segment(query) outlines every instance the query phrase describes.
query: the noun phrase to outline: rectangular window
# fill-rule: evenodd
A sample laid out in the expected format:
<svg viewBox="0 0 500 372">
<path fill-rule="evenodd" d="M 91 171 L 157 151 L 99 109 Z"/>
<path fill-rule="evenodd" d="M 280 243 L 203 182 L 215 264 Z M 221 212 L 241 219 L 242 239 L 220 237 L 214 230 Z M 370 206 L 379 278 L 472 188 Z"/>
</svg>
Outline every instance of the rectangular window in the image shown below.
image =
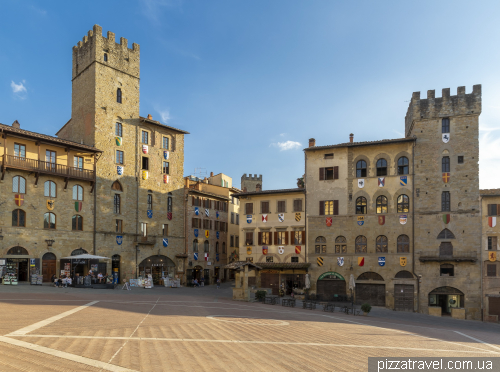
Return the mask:
<svg viewBox="0 0 500 372">
<path fill-rule="evenodd" d="M 293 232 L 294 236 L 294 245 L 302 245 L 303 243 L 302 239 L 303 235 L 303 231 L 295 231 Z"/>
<path fill-rule="evenodd" d="M 266 256 L 266 262 L 268 262 L 272 263 L 273 261 L 273 257 L 271 256 Z"/>
<path fill-rule="evenodd" d="M 324 159 L 332 159 L 334 158 L 334 154 L 332 153 L 328 153 L 330 154 L 325 154 L 324 157 Z"/>
<path fill-rule="evenodd" d="M 148 144 L 149 134 L 147 131 L 142 131 L 142 143 L 147 144 Z"/>
<path fill-rule="evenodd" d="M 280 213 L 286 213 L 286 201 L 278 201 L 277 204 L 277 212 Z"/>
<path fill-rule="evenodd" d="M 230 221 L 232 225 L 233 224 L 235 223 L 235 216 L 234 212 L 231 212 L 231 217 Z"/>
<path fill-rule="evenodd" d="M 450 158 L 448 156 L 444 156 L 442 159 L 442 172 L 450 172 Z"/>
<path fill-rule="evenodd" d="M 320 201 L 320 215 L 338 215 L 338 200 L 330 200 L 328 201 Z"/>
<path fill-rule="evenodd" d="M 163 174 L 169 174 L 169 162 L 167 162 L 163 161 Z"/>
<path fill-rule="evenodd" d="M 288 232 L 286 231 L 278 231 L 277 233 L 276 231 L 277 237 L 277 245 L 288 245 Z"/>
<path fill-rule="evenodd" d="M 489 236 L 488 239 L 488 250 L 496 251 L 497 249 L 497 236 Z"/>
<path fill-rule="evenodd" d="M 230 247 L 234 247 L 234 237 L 232 234 L 230 237 Z"/>
<path fill-rule="evenodd" d="M 253 232 L 246 232 L 245 235 L 246 239 L 245 244 L 248 245 L 253 245 L 254 241 L 253 243 L 253 234 L 254 236 Z"/>
<path fill-rule="evenodd" d="M 148 236 L 147 233 L 147 225 L 149 224 L 145 223 L 141 223 L 141 232 L 143 237 L 146 238 Z"/>
<path fill-rule="evenodd" d="M 271 245 L 271 234 L 273 234 L 269 231 L 262 231 L 264 232 L 259 232 L 259 240 L 258 245 Z"/>
<path fill-rule="evenodd" d="M 142 156 L 142 169 L 145 170 L 149 170 L 149 159 L 150 158 Z"/>
<path fill-rule="evenodd" d="M 245 206 L 245 213 L 248 214 L 253 214 L 253 203 L 246 203 Z"/>
<path fill-rule="evenodd" d="M 270 213 L 269 203 L 268 201 L 264 201 L 262 202 L 261 203 L 261 213 L 265 214 Z"/>
<path fill-rule="evenodd" d="M 163 224 L 162 227 L 162 231 L 163 237 L 167 237 L 168 235 L 168 224 Z"/>
<path fill-rule="evenodd" d="M 235 247 L 239 247 L 239 236 L 235 236 Z"/>
<path fill-rule="evenodd" d="M 220 223 L 219 221 L 215 221 L 215 229 L 216 231 L 220 231 Z"/>
<path fill-rule="evenodd" d="M 75 156 L 74 157 L 74 168 L 83 169 L 83 164 L 84 160 L 83 157 Z"/>
<path fill-rule="evenodd" d="M 122 124 L 118 122 L 116 122 L 115 125 L 115 136 L 122 137 Z"/>
<path fill-rule="evenodd" d="M 17 157 L 22 158 L 26 158 L 26 149 L 25 145 L 24 145 L 16 143 L 14 145 L 14 156 Z"/>
<path fill-rule="evenodd" d="M 236 214 L 236 225 L 239 225 L 239 214 Z"/>
<path fill-rule="evenodd" d="M 296 199 L 295 201 L 294 199 L 293 205 L 294 209 L 294 212 L 301 212 L 302 210 L 302 199 Z"/>
<path fill-rule="evenodd" d="M 116 163 L 119 164 L 124 164 L 124 152 L 119 150 L 116 150 Z"/>
<path fill-rule="evenodd" d="M 463 164 L 464 162 L 464 156 L 458 156 L 458 164 Z"/>
<path fill-rule="evenodd" d="M 488 204 L 487 208 L 488 210 L 488 216 L 497 216 L 500 208 L 498 208 L 498 204 Z"/>
<path fill-rule="evenodd" d="M 148 210 L 152 210 L 153 208 L 153 196 L 152 194 L 148 194 L 147 197 L 147 206 Z"/>
<path fill-rule="evenodd" d="M 169 138 L 167 137 L 163 137 L 163 148 L 168 150 L 169 148 Z"/>
<path fill-rule="evenodd" d="M 442 121 L 442 133 L 450 133 L 450 122 L 449 118 L 443 118 Z"/>
<path fill-rule="evenodd" d="M 446 191 L 443 191 L 442 194 L 442 211 L 450 211 L 450 192 Z"/>
<path fill-rule="evenodd" d="M 54 171 L 56 168 L 55 163 L 56 165 L 56 152 L 54 151 L 46 150 L 46 158 L 45 156 L 46 167 L 49 171 L 50 170 Z"/>
<path fill-rule="evenodd" d="M 496 264 L 487 264 L 487 276 L 490 277 L 495 277 L 496 275 Z"/>
<path fill-rule="evenodd" d="M 121 199 L 120 194 L 115 194 L 114 197 L 114 213 L 116 214 L 120 214 L 121 212 Z"/>
<path fill-rule="evenodd" d="M 123 221 L 120 219 L 116 219 L 115 222 L 115 227 L 116 233 L 122 233 L 123 229 Z"/>
<path fill-rule="evenodd" d="M 322 180 L 332 180 L 340 178 L 338 172 L 339 174 L 338 166 L 333 166 L 335 167 L 331 167 L 319 168 L 319 179 Z"/>
<path fill-rule="evenodd" d="M 291 262 L 294 263 L 292 262 L 297 262 L 298 263 L 299 262 L 299 258 L 297 257 L 291 257 Z"/>
</svg>

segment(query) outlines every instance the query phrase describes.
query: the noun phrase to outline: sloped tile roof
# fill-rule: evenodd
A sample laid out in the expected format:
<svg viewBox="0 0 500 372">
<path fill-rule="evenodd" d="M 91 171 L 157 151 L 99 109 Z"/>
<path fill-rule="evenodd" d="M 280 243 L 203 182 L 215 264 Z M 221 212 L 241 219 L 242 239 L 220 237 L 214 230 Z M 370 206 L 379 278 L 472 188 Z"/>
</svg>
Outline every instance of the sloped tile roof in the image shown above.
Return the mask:
<svg viewBox="0 0 500 372">
<path fill-rule="evenodd" d="M 349 147 L 363 146 L 376 145 L 389 144 L 394 143 L 411 142 L 416 141 L 416 138 L 400 138 L 398 139 L 387 139 L 374 141 L 352 142 L 343 143 L 332 145 L 320 146 L 316 146 L 305 148 L 304 151 L 312 151 L 326 149 L 334 148 Z"/>
</svg>

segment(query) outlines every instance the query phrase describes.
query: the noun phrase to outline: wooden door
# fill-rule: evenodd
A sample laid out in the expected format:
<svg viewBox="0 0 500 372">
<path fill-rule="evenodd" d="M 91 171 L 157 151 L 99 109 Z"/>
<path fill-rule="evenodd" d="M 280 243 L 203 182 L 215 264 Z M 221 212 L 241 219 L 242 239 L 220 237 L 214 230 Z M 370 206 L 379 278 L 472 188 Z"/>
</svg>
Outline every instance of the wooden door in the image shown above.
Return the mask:
<svg viewBox="0 0 500 372">
<path fill-rule="evenodd" d="M 385 306 L 385 284 L 356 284 L 355 291 L 356 303 L 360 305 L 366 303 L 367 303 L 373 306 Z"/>
<path fill-rule="evenodd" d="M 51 280 L 52 275 L 56 275 L 56 260 L 42 260 L 42 268 L 43 282 L 50 282 Z"/>
<path fill-rule="evenodd" d="M 267 273 L 261 273 L 261 287 L 264 288 L 271 288 L 272 290 L 272 294 L 274 295 L 278 295 L 279 293 L 279 274 Z"/>
<path fill-rule="evenodd" d="M 414 312 L 414 285 L 396 284 L 394 288 L 395 310 L 400 311 L 407 311 Z"/>
</svg>

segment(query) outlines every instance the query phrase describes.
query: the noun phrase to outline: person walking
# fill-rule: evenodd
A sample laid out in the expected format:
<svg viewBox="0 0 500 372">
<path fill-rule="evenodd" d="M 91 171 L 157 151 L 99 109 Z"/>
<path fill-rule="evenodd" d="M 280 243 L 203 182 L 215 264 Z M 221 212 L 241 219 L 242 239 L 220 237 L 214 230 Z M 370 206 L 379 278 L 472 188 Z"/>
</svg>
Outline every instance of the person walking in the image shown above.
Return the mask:
<svg viewBox="0 0 500 372">
<path fill-rule="evenodd" d="M 221 279 L 217 278 L 217 283 L 216 281 L 217 285 L 217 289 L 220 289 L 220 280 Z"/>
<path fill-rule="evenodd" d="M 201 286 L 204 287 L 204 280 L 205 282 L 204 277 L 201 277 L 200 283 L 201 281 Z"/>
<path fill-rule="evenodd" d="M 54 287 L 58 286 L 57 285 L 57 278 L 55 274 L 53 274 L 51 278 L 51 282 L 52 282 Z"/>
</svg>

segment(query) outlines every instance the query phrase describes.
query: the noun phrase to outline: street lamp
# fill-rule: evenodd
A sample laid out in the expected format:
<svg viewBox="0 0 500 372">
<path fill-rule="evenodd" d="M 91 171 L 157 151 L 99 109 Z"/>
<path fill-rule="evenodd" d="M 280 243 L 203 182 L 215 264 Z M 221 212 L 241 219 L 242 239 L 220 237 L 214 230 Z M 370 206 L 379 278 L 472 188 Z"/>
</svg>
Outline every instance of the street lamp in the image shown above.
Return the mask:
<svg viewBox="0 0 500 372">
<path fill-rule="evenodd" d="M 56 240 L 50 239 L 46 239 L 45 241 L 47 244 L 48 248 L 51 248 L 53 244 L 55 241 Z"/>
</svg>

